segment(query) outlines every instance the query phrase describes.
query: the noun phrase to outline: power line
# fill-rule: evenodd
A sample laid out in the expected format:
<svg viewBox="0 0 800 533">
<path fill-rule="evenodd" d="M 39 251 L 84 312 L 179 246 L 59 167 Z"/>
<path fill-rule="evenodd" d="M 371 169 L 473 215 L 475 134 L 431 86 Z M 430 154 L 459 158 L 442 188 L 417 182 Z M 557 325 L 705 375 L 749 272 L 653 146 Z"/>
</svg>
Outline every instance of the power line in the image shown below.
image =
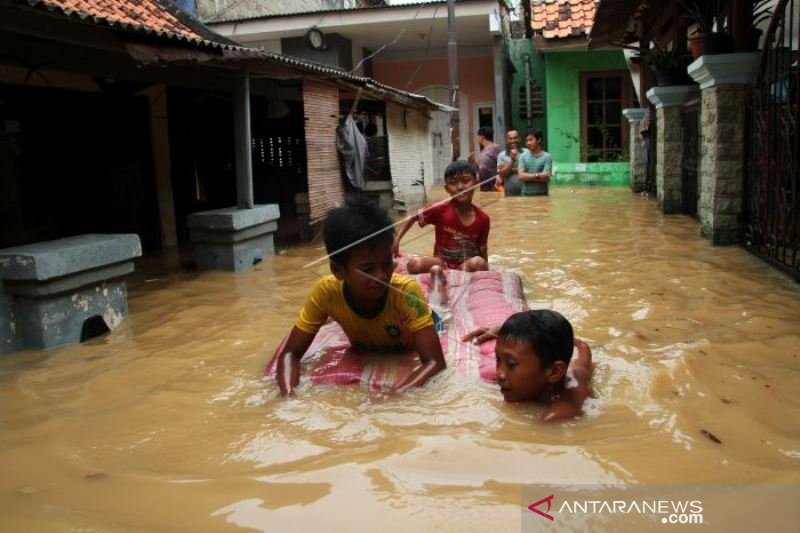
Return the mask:
<svg viewBox="0 0 800 533">
<path fill-rule="evenodd" d="M 368 56 L 362 59 L 349 73 L 352 74 L 366 61 L 372 58 L 385 49 L 393 45 L 403 36 L 407 29 L 410 24 L 415 21 L 425 4 L 420 4 L 420 6 L 417 10 L 413 18 L 409 21 L 406 24 L 392 41 L 388 43 L 383 45 L 377 50 Z"/>
<path fill-rule="evenodd" d="M 435 20 L 440 4 L 436 4 L 429 29 L 425 52 L 423 59 L 419 63 L 417 67 L 411 76 L 406 84 L 405 89 L 408 90 L 415 77 L 424 64 L 428 57 Z"/>
</svg>

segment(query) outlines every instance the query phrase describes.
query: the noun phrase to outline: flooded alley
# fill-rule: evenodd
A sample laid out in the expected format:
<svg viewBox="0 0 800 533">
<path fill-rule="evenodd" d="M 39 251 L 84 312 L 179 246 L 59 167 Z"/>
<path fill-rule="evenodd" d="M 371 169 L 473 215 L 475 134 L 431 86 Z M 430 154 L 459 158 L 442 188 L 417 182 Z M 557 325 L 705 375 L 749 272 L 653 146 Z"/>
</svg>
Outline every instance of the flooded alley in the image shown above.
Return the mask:
<svg viewBox="0 0 800 533">
<path fill-rule="evenodd" d="M 245 273 L 167 273 L 163 268 L 139 268 L 129 287 L 130 316 L 110 336 L 50 352 L 28 351 L 0 357 L 0 509 L 6 531 L 221 531 L 246 530 L 517 531 L 520 526 L 520 485 L 554 483 L 800 483 L 800 285 L 738 247 L 710 247 L 692 217 L 660 215 L 654 201 L 623 189 L 554 187 L 549 197 L 503 198 L 492 193 L 476 193 L 475 202 L 491 216 L 489 251 L 491 269 L 519 272 L 531 308 L 550 308 L 562 312 L 594 350 L 593 397 L 582 420 L 546 427 L 537 422 L 538 407 L 504 404 L 496 385 L 460 378 L 448 370 L 421 390 L 399 397 L 379 397 L 360 387 L 312 387 L 304 377 L 296 399 L 279 399 L 275 383 L 261 379 L 266 362 L 293 324 L 302 302 L 317 277 L 329 271 L 326 262 L 303 268 L 325 252 L 316 246 L 285 248 Z M 403 241 L 405 253 L 430 254 L 434 230 L 414 228 Z"/>
</svg>

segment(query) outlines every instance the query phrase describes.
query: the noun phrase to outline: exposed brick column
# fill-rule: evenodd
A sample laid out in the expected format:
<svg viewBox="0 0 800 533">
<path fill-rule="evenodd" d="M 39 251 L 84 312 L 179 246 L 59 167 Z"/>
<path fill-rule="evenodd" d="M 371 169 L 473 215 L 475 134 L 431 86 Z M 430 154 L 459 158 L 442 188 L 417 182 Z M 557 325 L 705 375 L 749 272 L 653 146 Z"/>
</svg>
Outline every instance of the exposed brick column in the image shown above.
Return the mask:
<svg viewBox="0 0 800 533">
<path fill-rule="evenodd" d="M 701 106 L 700 197 L 698 208 L 702 236 L 709 239 L 714 246 L 740 243 L 742 225 L 741 217 L 743 202 L 743 180 L 745 169 L 745 143 L 746 109 L 750 85 L 755 77 L 758 59 L 758 53 L 742 53 L 701 57 L 689 66 L 688 72 L 700 85 L 702 96 Z"/>
<path fill-rule="evenodd" d="M 630 125 L 629 146 L 630 169 L 631 175 L 630 188 L 635 192 L 640 192 L 644 190 L 644 186 L 646 179 L 646 157 L 644 145 L 642 138 L 639 132 L 640 125 L 646 113 L 646 109 L 640 108 L 629 108 L 622 111 L 623 115 L 628 119 Z"/>
<path fill-rule="evenodd" d="M 657 196 L 659 208 L 664 214 L 682 213 L 682 157 L 681 134 L 681 107 L 689 98 L 696 88 L 691 86 L 652 87 L 646 94 L 648 98 L 656 107 L 657 138 L 656 153 L 656 176 Z"/>
</svg>

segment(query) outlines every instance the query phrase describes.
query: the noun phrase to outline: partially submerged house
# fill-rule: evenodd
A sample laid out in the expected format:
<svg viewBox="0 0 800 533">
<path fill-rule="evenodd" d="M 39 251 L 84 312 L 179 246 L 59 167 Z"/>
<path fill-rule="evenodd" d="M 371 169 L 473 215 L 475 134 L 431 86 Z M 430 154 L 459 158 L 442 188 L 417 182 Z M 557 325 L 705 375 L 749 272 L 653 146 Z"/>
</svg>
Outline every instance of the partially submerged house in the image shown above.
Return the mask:
<svg viewBox="0 0 800 533">
<path fill-rule="evenodd" d="M 795 0 L 733 0 L 726 2 L 659 0 L 602 0 L 591 33 L 591 47 L 614 45 L 634 48 L 640 60 L 660 68 L 654 75 L 642 67 L 637 81 L 650 106 L 650 164 L 648 172 L 639 159 L 645 153 L 635 149 L 631 163 L 634 174 L 652 174 L 660 210 L 666 214 L 685 214 L 698 218 L 700 234 L 714 245 L 738 244 L 800 280 L 800 131 L 800 47 L 797 36 L 800 25 L 800 3 Z M 646 108 L 627 110 L 632 136 L 640 130 Z M 689 38 L 702 45 L 690 55 Z M 695 31 L 705 36 L 696 39 Z"/>
<path fill-rule="evenodd" d="M 244 68 L 249 71 L 252 112 L 254 202 L 259 204 L 276 203 L 291 218 L 296 194 L 311 191 L 311 220 L 319 220 L 327 208 L 343 200 L 334 133 L 340 117 L 361 90 L 361 102 L 391 107 L 399 137 L 428 138 L 427 117 L 440 107 L 421 96 L 309 61 L 243 48 L 212 32 L 167 1 L 96 0 L 73 5 L 69 0 L 18 2 L 2 0 L 1 108 L 3 150 L 0 154 L 3 193 L 0 213 L 5 224 L 0 247 L 91 231 L 131 231 L 141 236 L 145 249 L 176 245 L 187 240 L 186 216 L 193 212 L 236 204 L 233 95 Z M 420 179 L 419 165 L 407 179 Z"/>
<path fill-rule="evenodd" d="M 529 0 L 522 3 L 525 29 L 524 37 L 509 42 L 510 56 L 515 68 L 511 91 L 512 111 L 511 123 L 521 132 L 537 127 L 545 133 L 545 147 L 552 156 L 556 170 L 553 183 L 620 185 L 628 186 L 630 180 L 628 160 L 628 124 L 621 113 L 623 109 L 634 106 L 637 98 L 623 52 L 615 46 L 589 50 L 589 35 L 595 16 L 598 0 Z"/>
<path fill-rule="evenodd" d="M 451 103 L 449 95 L 447 2 L 440 0 L 411 4 L 389 4 L 381 2 L 359 2 L 340 7 L 338 2 L 280 2 L 280 9 L 271 3 L 255 2 L 218 2 L 214 0 L 198 0 L 198 6 L 204 20 L 217 32 L 244 45 L 327 64 L 353 74 L 362 74 L 384 84 L 427 96 L 432 100 L 458 108 L 458 141 L 453 152 L 450 138 L 451 118 L 448 112 L 435 112 L 427 149 L 402 152 L 390 151 L 391 165 L 408 160 L 423 161 L 423 166 L 432 166 L 432 172 L 421 176 L 426 187 L 441 182 L 444 168 L 457 155 L 465 159 L 470 152 L 477 152 L 476 132 L 479 126 L 492 126 L 500 139 L 504 136 L 506 128 L 506 94 L 508 85 L 503 27 L 505 3 L 494 0 L 456 0 L 454 22 L 457 39 L 458 99 Z M 399 179 L 399 194 L 417 196 L 418 192 L 410 182 Z M 383 120 L 379 110 L 365 110 L 365 122 Z M 316 4 L 326 4 L 316 9 L 310 7 Z"/>
<path fill-rule="evenodd" d="M 0 279 L 7 276 L 0 286 L 0 352 L 25 346 L 50 346 L 77 339 L 81 323 L 64 328 L 70 335 L 47 339 L 26 329 L 17 318 L 24 292 L 41 312 L 41 301 L 51 296 L 63 299 L 66 285 L 72 290 L 85 271 L 108 267 L 103 261 L 127 261 L 144 251 L 193 243 L 198 267 L 239 270 L 273 252 L 272 236 L 278 230 L 309 233 L 330 208 L 345 201 L 345 187 L 336 146 L 336 128 L 354 100 L 385 106 L 399 151 L 424 151 L 428 145 L 431 112 L 444 108 L 429 99 L 313 62 L 242 47 L 214 33 L 167 0 L 0 0 L 0 222 L 3 228 L 0 239 Z M 15 262 L 26 263 L 30 253 L 59 268 L 13 269 Z M 60 300 L 56 315 L 71 319 L 87 310 Z M 85 234 L 127 235 L 121 240 L 88 238 L 59 240 Z M 409 179 L 419 179 L 422 173 L 418 158 L 408 169 Z M 130 265 L 111 268 L 115 277 L 131 271 Z M 57 283 L 66 275 L 77 277 L 67 285 Z M 114 316 L 123 316 L 127 306 L 120 304 Z M 28 246 L 9 253 L 8 247 Z M 99 249 L 125 252 L 107 254 Z"/>
</svg>

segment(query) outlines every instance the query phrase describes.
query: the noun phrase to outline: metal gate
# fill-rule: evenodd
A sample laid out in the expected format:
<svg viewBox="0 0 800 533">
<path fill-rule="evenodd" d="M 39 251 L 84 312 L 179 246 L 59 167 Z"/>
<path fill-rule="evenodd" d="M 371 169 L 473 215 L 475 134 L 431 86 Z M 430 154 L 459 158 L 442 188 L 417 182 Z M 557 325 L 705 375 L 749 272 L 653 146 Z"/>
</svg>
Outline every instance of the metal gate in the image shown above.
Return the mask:
<svg viewBox="0 0 800 533">
<path fill-rule="evenodd" d="M 698 183 L 699 150 L 700 144 L 699 128 L 700 108 L 700 99 L 696 98 L 683 105 L 681 116 L 682 148 L 682 212 L 696 218 L 699 194 Z"/>
<path fill-rule="evenodd" d="M 646 170 L 644 190 L 655 198 L 657 190 L 656 178 L 657 154 L 656 145 L 657 147 L 657 115 L 655 107 L 651 104 L 649 112 L 649 125 L 645 148 L 646 154 Z"/>
<path fill-rule="evenodd" d="M 744 246 L 763 259 L 800 279 L 800 161 L 798 157 L 798 117 L 799 91 L 798 43 L 799 13 L 794 8 L 794 2 L 779 0 L 774 9 L 774 14 L 766 34 L 755 88 L 752 95 L 750 114 L 751 142 L 749 146 L 747 171 L 744 178 L 745 193 L 744 212 L 745 219 Z"/>
</svg>

